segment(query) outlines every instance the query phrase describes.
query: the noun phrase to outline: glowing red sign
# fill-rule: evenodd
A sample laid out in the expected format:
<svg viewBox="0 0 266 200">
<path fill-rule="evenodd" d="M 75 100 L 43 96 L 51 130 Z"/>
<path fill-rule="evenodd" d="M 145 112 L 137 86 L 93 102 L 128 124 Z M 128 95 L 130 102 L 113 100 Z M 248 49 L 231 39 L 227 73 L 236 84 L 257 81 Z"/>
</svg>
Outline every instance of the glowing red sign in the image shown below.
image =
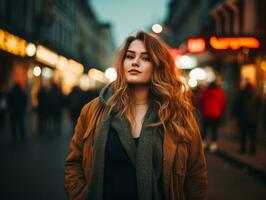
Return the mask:
<svg viewBox="0 0 266 200">
<path fill-rule="evenodd" d="M 194 53 L 199 53 L 204 51 L 206 46 L 205 41 L 203 38 L 190 38 L 192 39 L 188 39 L 187 45 L 188 49 L 189 52 Z"/>
<path fill-rule="evenodd" d="M 214 36 L 213 35 L 210 39 L 210 46 L 215 49 L 220 50 L 225 50 L 229 49 L 236 50 L 243 47 L 250 48 L 258 48 L 260 44 L 258 39 L 254 37 L 238 37 L 218 38 Z"/>
</svg>

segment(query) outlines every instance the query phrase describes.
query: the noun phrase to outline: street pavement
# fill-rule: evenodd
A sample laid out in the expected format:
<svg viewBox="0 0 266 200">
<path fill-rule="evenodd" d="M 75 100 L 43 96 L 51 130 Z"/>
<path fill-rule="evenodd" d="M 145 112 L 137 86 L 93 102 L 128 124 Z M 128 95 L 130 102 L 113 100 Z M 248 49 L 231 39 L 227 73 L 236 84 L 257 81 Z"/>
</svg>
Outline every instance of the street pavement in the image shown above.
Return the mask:
<svg viewBox="0 0 266 200">
<path fill-rule="evenodd" d="M 265 158 L 266 152 L 266 134 L 262 132 L 258 132 L 257 137 L 257 150 L 255 154 L 250 154 L 248 150 L 245 154 L 240 154 L 239 151 L 240 147 L 238 131 L 235 129 L 233 124 L 228 123 L 226 126 L 221 127 L 219 132 L 218 149 L 216 155 L 224 159 L 240 169 L 245 171 L 252 175 L 258 180 L 266 184 L 266 156 Z"/>
<path fill-rule="evenodd" d="M 36 132 L 36 118 L 33 117 L 32 121 L 27 123 L 27 136 L 26 141 L 13 141 L 8 131 L 0 134 L 0 182 L 0 200 L 7 200 L 23 199 L 32 200 L 51 200 L 55 199 L 59 200 L 67 199 L 64 190 L 64 162 L 67 154 L 72 132 L 71 122 L 64 120 L 63 127 L 61 136 L 60 134 L 50 131 L 40 136 Z"/>
<path fill-rule="evenodd" d="M 70 123 L 65 117 L 63 125 L 63 130 L 61 135 L 51 131 L 41 136 L 36 133 L 36 122 L 34 118 L 28 124 L 27 137 L 26 141 L 13 141 L 8 130 L 0 132 L 0 200 L 7 200 L 23 199 L 32 200 L 63 200 L 67 198 L 64 191 L 64 161 L 67 154 L 72 132 Z M 266 186 L 244 170 L 241 170 L 215 154 L 208 154 L 207 155 L 209 186 L 208 189 L 208 199 L 211 200 L 254 200 L 266 200 Z"/>
<path fill-rule="evenodd" d="M 229 163 L 218 157 L 213 154 L 207 154 L 208 172 L 208 199 L 211 200 L 266 200 L 266 187 L 264 183 L 259 182 L 254 178 L 248 174 L 247 170 L 240 170 Z"/>
</svg>

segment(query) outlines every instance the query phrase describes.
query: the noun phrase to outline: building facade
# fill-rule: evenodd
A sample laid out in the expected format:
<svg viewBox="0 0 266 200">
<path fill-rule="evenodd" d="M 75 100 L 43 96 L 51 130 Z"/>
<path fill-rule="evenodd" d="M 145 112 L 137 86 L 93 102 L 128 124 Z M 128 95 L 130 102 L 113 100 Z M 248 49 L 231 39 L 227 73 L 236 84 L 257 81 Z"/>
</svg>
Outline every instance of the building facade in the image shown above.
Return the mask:
<svg viewBox="0 0 266 200">
<path fill-rule="evenodd" d="M 266 31 L 265 14 L 263 10 L 265 6 L 265 1 L 259 0 L 199 0 L 201 1 L 192 0 L 186 1 L 174 0 L 169 3 L 169 14 L 164 24 L 170 32 L 161 36 L 169 43 L 169 45 L 175 48 L 183 48 L 184 52 L 191 56 L 195 56 L 199 60 L 198 65 L 202 67 L 207 66 L 212 66 L 216 71 L 222 75 L 225 80 L 225 88 L 227 88 L 229 93 L 233 93 L 241 86 L 241 82 L 245 79 L 250 79 L 258 90 L 257 92 L 262 96 L 266 96 L 265 83 L 265 71 L 263 66 L 265 65 L 265 35 Z M 191 38 L 203 38 L 206 42 L 206 47 L 204 51 L 199 53 L 194 53 L 188 52 L 188 40 Z M 239 48 L 235 48 L 219 49 L 216 44 L 221 44 L 221 42 L 230 41 L 225 38 L 230 38 L 231 43 L 239 44 Z M 254 39 L 258 44 L 255 48 L 248 45 L 242 45 L 239 43 L 249 42 Z M 245 71 L 252 71 L 252 75 Z M 245 40 L 246 36 L 250 39 Z M 212 36 L 216 37 L 211 40 Z"/>
<path fill-rule="evenodd" d="M 77 0 L 77 8 L 78 12 L 76 12 L 76 18 L 78 22 L 77 25 L 77 30 L 75 35 L 76 51 L 80 61 L 85 64 L 88 70 L 91 68 L 95 68 L 99 69 L 103 71 L 107 68 L 111 66 L 114 57 L 115 47 L 114 42 L 112 36 L 111 28 L 112 28 L 110 24 L 105 24 L 98 21 L 93 10 L 89 7 L 88 1 L 82 0 Z"/>
<path fill-rule="evenodd" d="M 98 21 L 89 5 L 89 1 L 61 0 L 23 0 L 19 1 L 11 0 L 2 0 L 0 3 L 0 90 L 8 90 L 14 82 L 19 82 L 22 87 L 30 94 L 36 95 L 41 85 L 54 80 L 63 90 L 67 95 L 74 85 L 78 84 L 82 75 L 87 74 L 88 70 L 92 67 L 104 70 L 105 66 L 109 66 L 110 58 L 113 52 L 105 49 L 113 49 L 113 43 L 111 40 L 106 43 L 108 37 L 112 38 L 110 31 L 106 34 L 103 34 L 102 23 Z M 41 72 L 41 74 L 35 75 L 36 70 Z M 110 25 L 108 30 L 112 30 Z"/>
<path fill-rule="evenodd" d="M 237 92 L 247 81 L 251 82 L 254 87 L 262 105 L 264 105 L 258 115 L 265 116 L 266 102 L 266 36 L 266 24 L 265 20 L 266 16 L 264 9 L 266 5 L 266 1 L 260 0 L 190 0 L 186 1 L 176 0 L 172 0 L 169 5 L 169 11 L 168 16 L 165 21 L 166 32 L 162 34 L 162 38 L 172 47 L 180 50 L 184 53 L 180 57 L 192 58 L 197 61 L 194 67 L 198 67 L 206 71 L 206 81 L 208 77 L 207 70 L 211 69 L 221 82 L 227 94 L 227 101 L 228 115 L 230 114 L 230 110 Z M 190 73 L 194 69 L 188 69 L 186 73 Z M 261 124 L 265 123 L 262 116 Z M 202 49 L 197 52 L 193 50 L 198 50 Z M 199 83 L 203 81 L 198 80 Z"/>
</svg>

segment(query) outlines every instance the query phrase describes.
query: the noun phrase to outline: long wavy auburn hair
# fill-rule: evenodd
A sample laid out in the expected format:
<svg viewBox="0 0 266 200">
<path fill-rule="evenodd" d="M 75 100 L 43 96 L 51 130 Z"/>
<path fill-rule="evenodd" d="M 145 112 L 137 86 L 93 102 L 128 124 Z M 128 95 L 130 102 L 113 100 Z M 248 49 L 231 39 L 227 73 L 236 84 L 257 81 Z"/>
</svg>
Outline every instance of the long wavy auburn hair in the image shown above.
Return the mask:
<svg viewBox="0 0 266 200">
<path fill-rule="evenodd" d="M 123 66 L 127 51 L 132 41 L 137 40 L 143 41 L 153 66 L 153 72 L 151 80 L 149 84 L 149 95 L 150 103 L 154 104 L 158 110 L 158 117 L 159 121 L 149 125 L 153 127 L 162 126 L 164 130 L 173 133 L 182 138 L 190 139 L 191 135 L 199 132 L 198 124 L 194 116 L 194 109 L 191 100 L 191 93 L 187 90 L 185 85 L 180 79 L 180 72 L 175 65 L 174 61 L 169 52 L 167 45 L 157 38 L 145 32 L 141 31 L 134 36 L 129 36 L 125 41 L 118 53 L 115 64 L 117 71 L 117 78 L 114 83 L 114 94 L 107 102 L 107 112 L 111 112 L 115 106 L 117 111 L 117 114 L 124 115 L 126 119 L 131 125 L 135 123 L 134 116 L 134 103 L 130 98 L 132 95 L 130 88 L 126 80 Z"/>
</svg>

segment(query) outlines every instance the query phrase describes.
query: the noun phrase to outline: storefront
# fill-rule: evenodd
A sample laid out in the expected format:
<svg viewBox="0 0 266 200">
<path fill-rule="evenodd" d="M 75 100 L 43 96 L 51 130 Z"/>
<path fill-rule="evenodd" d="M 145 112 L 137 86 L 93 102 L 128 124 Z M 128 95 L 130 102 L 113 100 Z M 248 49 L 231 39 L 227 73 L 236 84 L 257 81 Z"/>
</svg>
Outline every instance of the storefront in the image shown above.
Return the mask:
<svg viewBox="0 0 266 200">
<path fill-rule="evenodd" d="M 66 95 L 70 92 L 73 86 L 79 84 L 80 78 L 83 74 L 84 69 L 83 65 L 76 61 L 75 60 L 66 58 L 47 48 L 41 45 L 37 45 L 29 42 L 6 31 L 0 28 L 0 90 L 8 92 L 14 83 L 19 83 L 31 99 L 31 105 L 36 108 L 37 104 L 37 94 L 41 85 L 48 86 L 53 82 L 57 84 Z"/>
<path fill-rule="evenodd" d="M 223 87 L 228 91 L 228 96 L 232 96 L 240 88 L 242 87 L 246 81 L 250 81 L 255 88 L 257 93 L 260 97 L 266 97 L 266 92 L 265 88 L 266 82 L 266 55 L 264 39 L 250 36 L 246 37 L 222 37 L 212 36 L 207 38 L 200 37 L 196 38 L 189 38 L 183 46 L 183 49 L 181 49 L 182 55 L 178 55 L 178 64 L 183 60 L 184 67 L 189 72 L 193 71 L 195 67 L 200 68 L 204 70 L 205 75 L 203 76 L 198 73 L 198 83 L 206 84 L 211 80 L 213 80 L 213 73 L 223 81 Z M 195 83 L 195 81 L 189 79 L 189 81 Z M 208 71 L 212 71 L 208 76 Z"/>
<path fill-rule="evenodd" d="M 20 38 L 1 29 L 0 30 L 0 89 L 3 90 L 8 90 L 14 82 L 18 82 L 21 86 L 22 88 L 26 90 L 27 86 L 27 71 L 28 67 L 30 64 L 30 59 L 27 59 L 26 56 L 28 42 Z"/>
</svg>

